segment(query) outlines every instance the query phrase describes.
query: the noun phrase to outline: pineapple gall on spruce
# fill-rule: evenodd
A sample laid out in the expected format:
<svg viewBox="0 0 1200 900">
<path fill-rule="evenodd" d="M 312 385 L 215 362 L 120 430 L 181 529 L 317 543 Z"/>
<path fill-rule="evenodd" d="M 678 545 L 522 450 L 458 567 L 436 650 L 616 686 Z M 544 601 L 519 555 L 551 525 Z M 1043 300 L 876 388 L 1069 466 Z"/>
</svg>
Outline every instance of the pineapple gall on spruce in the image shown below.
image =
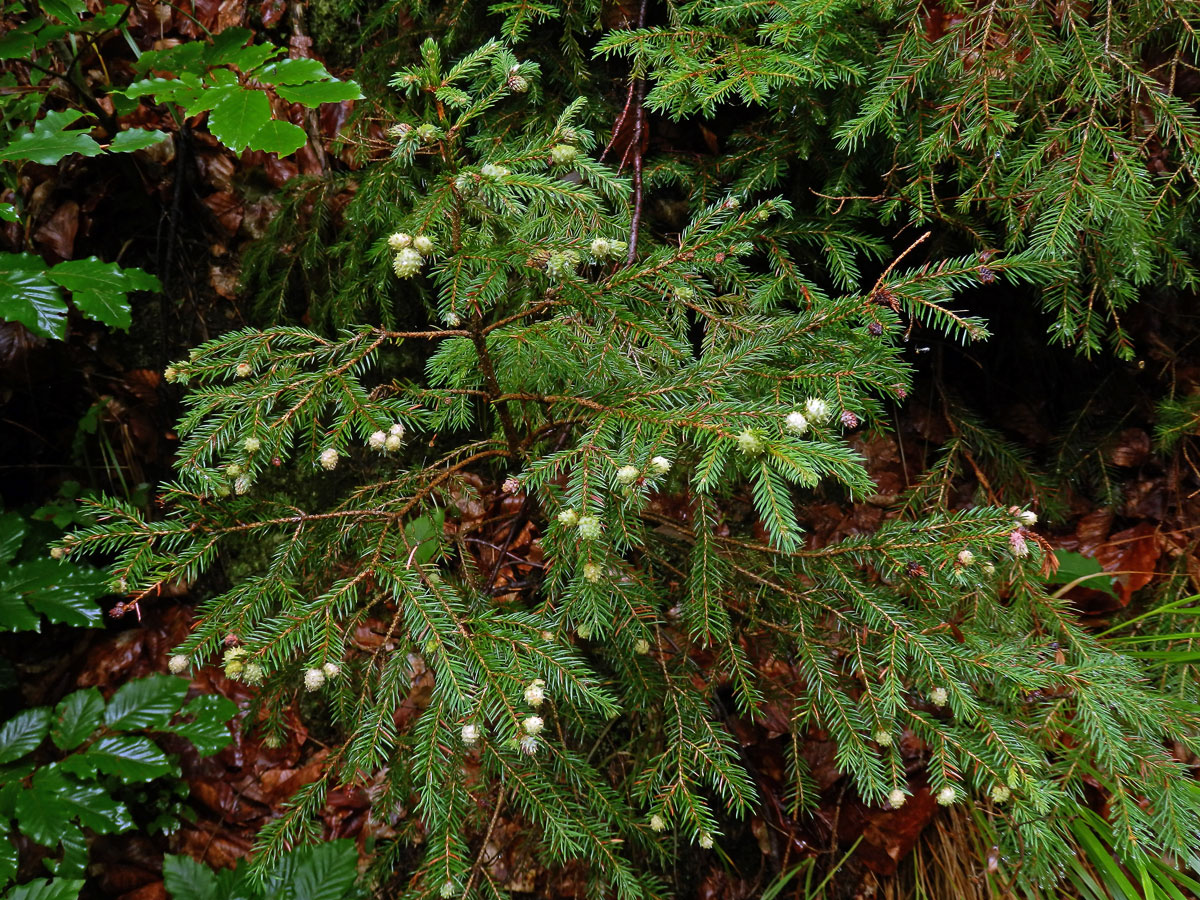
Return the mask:
<svg viewBox="0 0 1200 900">
<path fill-rule="evenodd" d="M 809 420 L 819 423 L 823 423 L 829 419 L 832 414 L 832 411 L 829 405 L 824 399 L 813 397 L 806 400 L 805 407 L 805 412 Z"/>
<path fill-rule="evenodd" d="M 742 453 L 751 457 L 760 455 L 765 451 L 766 447 L 765 443 L 762 438 L 756 431 L 748 429 L 740 433 L 736 439 L 737 449 Z"/>
<path fill-rule="evenodd" d="M 551 160 L 553 165 L 558 166 L 566 166 L 574 163 L 578 157 L 578 149 L 570 144 L 563 143 L 554 146 L 551 150 Z"/>
<path fill-rule="evenodd" d="M 577 518 L 577 526 L 579 537 L 584 540 L 589 541 L 598 539 L 601 535 L 601 525 L 599 520 L 596 516 L 590 515 Z"/>
<path fill-rule="evenodd" d="M 410 278 L 419 273 L 424 262 L 422 255 L 415 248 L 407 247 L 397 252 L 394 258 L 392 266 L 395 274 L 400 278 L 405 279 Z"/>
<path fill-rule="evenodd" d="M 562 281 L 573 277 L 580 262 L 579 254 L 572 250 L 554 251 L 548 255 L 546 265 L 546 273 L 553 281 Z"/>
<path fill-rule="evenodd" d="M 542 705 L 545 700 L 545 681 L 541 679 L 535 679 L 526 688 L 524 694 L 525 703 L 530 706 L 536 709 Z"/>
</svg>

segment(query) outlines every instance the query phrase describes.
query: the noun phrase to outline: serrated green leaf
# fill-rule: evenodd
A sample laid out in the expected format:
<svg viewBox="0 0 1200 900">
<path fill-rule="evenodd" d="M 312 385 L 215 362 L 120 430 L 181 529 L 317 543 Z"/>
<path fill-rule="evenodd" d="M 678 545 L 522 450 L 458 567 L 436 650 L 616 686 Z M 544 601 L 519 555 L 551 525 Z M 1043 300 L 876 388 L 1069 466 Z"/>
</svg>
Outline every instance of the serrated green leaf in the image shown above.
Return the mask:
<svg viewBox="0 0 1200 900">
<path fill-rule="evenodd" d="M 126 13 L 122 4 L 113 4 L 96 13 L 91 17 L 77 26 L 76 30 L 92 34 L 100 33 L 117 27 Z"/>
<path fill-rule="evenodd" d="M 18 865 L 18 857 L 15 842 L 15 836 L 6 828 L 0 834 L 0 884 L 4 884 L 13 879 L 16 874 Z"/>
<path fill-rule="evenodd" d="M 123 292 L 134 291 L 154 291 L 162 289 L 157 277 L 135 267 L 122 268 L 114 263 L 106 263 L 93 256 L 86 259 L 68 261 L 59 264 L 50 270 L 50 276 L 55 282 L 71 291 L 82 291 L 86 290 Z"/>
<path fill-rule="evenodd" d="M 49 732 L 51 717 L 50 708 L 38 707 L 21 712 L 0 726 L 0 765 L 8 764 L 13 762 L 37 748 Z"/>
<path fill-rule="evenodd" d="M 406 545 L 416 548 L 413 558 L 415 564 L 424 565 L 436 556 L 440 548 L 440 540 L 443 534 L 445 511 L 440 508 L 430 514 L 416 518 L 407 523 L 405 527 Z"/>
<path fill-rule="evenodd" d="M 132 828 L 134 823 L 127 809 L 109 796 L 105 789 L 97 785 L 81 784 L 64 774 L 55 766 L 40 768 L 34 774 L 31 785 L 17 796 L 15 807 L 16 817 L 21 831 L 39 843 L 52 848 L 72 824 L 76 822 L 99 833 L 113 833 Z"/>
<path fill-rule="evenodd" d="M 179 76 L 190 75 L 195 76 L 206 68 L 204 58 L 211 45 L 203 41 L 188 41 L 175 46 L 143 53 L 134 64 L 134 70 L 141 74 L 155 71 Z M 229 29 L 221 34 L 228 33 Z"/>
<path fill-rule="evenodd" d="M 9 820 L 15 817 L 15 800 L 22 787 L 22 780 L 31 775 L 36 766 L 30 758 L 19 763 L 4 767 L 0 771 L 0 819 Z"/>
<path fill-rule="evenodd" d="M 46 165 L 53 165 L 63 158 L 76 153 L 89 157 L 99 155 L 102 151 L 100 145 L 83 130 L 65 131 L 66 127 L 83 116 L 78 110 L 50 111 L 35 124 L 31 132 L 21 134 L 18 139 L 0 150 L 0 160 L 29 160 Z"/>
<path fill-rule="evenodd" d="M 206 45 L 202 44 L 204 63 L 209 66 L 217 66 L 229 64 L 236 54 L 247 45 L 253 36 L 253 32 L 247 28 L 237 26 L 224 29 L 214 36 L 212 42 Z"/>
<path fill-rule="evenodd" d="M 130 682 L 120 688 L 112 697 L 105 712 L 105 720 L 108 727 L 114 730 L 128 730 L 142 728 L 164 728 L 182 704 L 189 682 L 184 679 L 158 674 Z"/>
<path fill-rule="evenodd" d="M 62 857 L 56 862 L 48 859 L 43 862 L 57 877 L 62 879 L 82 877 L 86 872 L 89 853 L 89 846 L 87 838 L 81 829 L 74 827 L 69 827 L 62 834 L 59 841 L 62 851 Z"/>
<path fill-rule="evenodd" d="M 16 632 L 21 631 L 40 631 L 41 618 L 37 613 L 33 612 L 20 596 L 9 594 L 0 589 L 0 631 Z"/>
<path fill-rule="evenodd" d="M 235 95 L 246 91 L 239 84 L 232 85 L 221 85 L 208 87 L 194 93 L 194 98 L 185 105 L 185 114 L 190 117 L 212 110 L 223 101 Z"/>
<path fill-rule="evenodd" d="M 160 748 L 143 736 L 122 735 L 104 737 L 81 753 L 69 757 L 60 764 L 62 770 L 73 775 L 90 778 L 98 773 L 115 776 L 125 783 L 136 781 L 148 781 L 177 770 Z"/>
<path fill-rule="evenodd" d="M 250 30 L 239 27 L 225 29 L 215 36 L 212 43 L 205 52 L 205 61 L 209 67 L 232 66 L 245 73 L 251 72 L 282 53 L 282 48 L 270 43 L 250 44 L 253 34 Z"/>
<path fill-rule="evenodd" d="M 135 99 L 145 96 L 153 96 L 158 103 L 175 103 L 190 110 L 208 91 L 199 77 L 191 73 L 184 72 L 177 78 L 168 78 L 158 77 L 143 79 L 130 84 L 122 93 L 125 97 Z M 214 103 L 223 95 L 215 95 Z"/>
<path fill-rule="evenodd" d="M 1 573 L 0 592 L 21 599 L 32 609 L 45 615 L 51 622 L 79 627 L 96 627 L 103 622 L 102 612 L 94 601 L 108 592 L 106 581 L 99 571 L 45 558 L 18 563 Z"/>
<path fill-rule="evenodd" d="M 187 856 L 166 854 L 163 858 L 163 876 L 165 888 L 172 900 L 226 900 L 231 895 L 223 889 L 221 874 L 215 872 L 209 868 Z"/>
<path fill-rule="evenodd" d="M 1113 578 L 1106 574 L 1104 569 L 1096 559 L 1084 556 L 1076 552 L 1059 549 L 1054 552 L 1059 564 L 1053 576 L 1046 579 L 1047 583 L 1055 585 L 1065 585 L 1080 579 L 1084 579 L 1080 583 L 1083 587 L 1090 588 L 1106 593 L 1115 598 L 1118 596 L 1113 586 Z"/>
<path fill-rule="evenodd" d="M 132 322 L 130 305 L 122 295 L 106 294 L 85 291 L 73 294 L 72 301 L 82 314 L 91 319 L 120 330 L 127 330 Z"/>
<path fill-rule="evenodd" d="M 253 150 L 275 153 L 282 157 L 292 154 L 306 143 L 307 137 L 303 129 L 296 125 L 278 120 L 270 120 L 253 136 L 248 147 Z"/>
<path fill-rule="evenodd" d="M 275 89 L 279 96 L 292 102 L 298 102 L 309 107 L 314 107 L 324 103 L 361 99 L 363 95 L 357 84 L 353 82 L 329 81 L 322 81 L 296 85 L 278 85 Z"/>
<path fill-rule="evenodd" d="M 107 148 L 111 152 L 132 152 L 153 146 L 167 139 L 168 135 L 164 132 L 145 129 L 128 129 L 117 134 Z"/>
<path fill-rule="evenodd" d="M 222 695 L 201 695 L 194 699 L 184 708 L 180 715 L 194 717 L 193 721 L 171 725 L 166 729 L 191 741 L 201 756 L 209 756 L 224 748 L 233 739 L 227 723 L 237 712 L 237 705 Z"/>
<path fill-rule="evenodd" d="M 74 750 L 102 724 L 105 705 L 102 695 L 96 688 L 88 688 L 71 693 L 59 703 L 55 710 L 55 721 L 51 733 L 51 739 L 60 750 Z"/>
<path fill-rule="evenodd" d="M 30 57 L 36 48 L 37 44 L 34 34 L 13 30 L 0 37 L 0 60 L 17 59 L 22 59 Z"/>
<path fill-rule="evenodd" d="M 43 261 L 33 255 L 0 253 L 0 319 L 19 322 L 35 334 L 42 337 L 62 339 L 65 334 L 68 309 L 59 289 L 47 276 L 47 268 Z"/>
<path fill-rule="evenodd" d="M 49 271 L 50 279 L 72 292 L 75 305 L 87 316 L 112 327 L 127 329 L 131 323 L 130 307 L 125 294 L 130 291 L 161 291 L 161 284 L 156 277 L 137 268 L 122 268 L 113 263 L 105 263 L 95 257 L 81 260 L 72 260 L 59 264 Z"/>
<path fill-rule="evenodd" d="M 273 879 L 282 889 L 285 885 L 293 900 L 343 900 L 350 891 L 357 877 L 357 853 L 353 842 L 348 840 L 337 840 L 313 846 L 297 847 L 286 856 L 273 874 Z"/>
<path fill-rule="evenodd" d="M 270 60 L 280 55 L 283 49 L 268 43 L 247 46 L 229 55 L 227 64 L 234 67 L 244 73 L 251 73 Z"/>
<path fill-rule="evenodd" d="M 57 878 L 52 880 L 39 879 L 15 886 L 4 895 L 4 900 L 77 900 L 84 884 L 82 879 Z"/>
<path fill-rule="evenodd" d="M 257 90 L 235 89 L 222 98 L 212 109 L 209 119 L 209 131 L 228 148 L 237 151 L 245 149 L 257 133 L 271 120 L 270 103 L 265 93 Z"/>
<path fill-rule="evenodd" d="M 331 76 L 320 61 L 310 58 L 288 58 L 265 66 L 259 76 L 260 80 L 276 85 L 289 85 L 304 84 L 309 82 L 330 80 Z"/>
<path fill-rule="evenodd" d="M 86 3 L 81 0 L 41 0 L 41 6 L 44 11 L 65 23 L 72 25 L 77 24 L 79 17 L 86 9 Z"/>
</svg>

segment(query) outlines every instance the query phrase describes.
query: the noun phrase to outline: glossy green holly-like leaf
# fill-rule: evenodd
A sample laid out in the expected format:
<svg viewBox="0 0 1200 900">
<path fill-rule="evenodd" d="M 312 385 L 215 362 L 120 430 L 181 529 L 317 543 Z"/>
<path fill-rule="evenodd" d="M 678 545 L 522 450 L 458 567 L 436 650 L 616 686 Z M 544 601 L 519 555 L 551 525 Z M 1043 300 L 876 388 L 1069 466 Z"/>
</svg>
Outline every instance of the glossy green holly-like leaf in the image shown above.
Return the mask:
<svg viewBox="0 0 1200 900">
<path fill-rule="evenodd" d="M 38 336 L 61 339 L 65 334 L 68 309 L 60 290 L 48 277 L 45 262 L 30 254 L 18 254 L 0 253 L 0 319 L 19 322 Z"/>
<path fill-rule="evenodd" d="M 102 696 L 96 688 L 87 688 L 68 695 L 56 706 L 54 724 L 51 731 L 51 739 L 60 750 L 73 750 L 92 734 L 103 722 L 105 704 Z"/>
<path fill-rule="evenodd" d="M 204 61 L 209 67 L 233 66 L 245 74 L 261 67 L 265 63 L 277 57 L 283 52 L 282 48 L 270 43 L 256 44 L 248 43 L 254 35 L 246 28 L 235 27 L 225 29 L 216 35 L 204 54 Z"/>
<path fill-rule="evenodd" d="M 19 221 L 19 216 L 14 205 L 10 203 L 0 203 L 0 221 L 15 222 Z"/>
<path fill-rule="evenodd" d="M 134 99 L 146 96 L 153 96 L 158 103 L 175 103 L 186 108 L 192 107 L 207 90 L 200 76 L 187 72 L 181 72 L 178 78 L 152 77 L 133 82 L 121 92 L 125 97 Z"/>
<path fill-rule="evenodd" d="M 16 555 L 23 541 L 28 529 L 27 523 L 23 517 L 15 513 L 0 514 L 0 565 L 10 562 Z"/>
<path fill-rule="evenodd" d="M 15 836 L 5 828 L 0 834 L 0 885 L 7 883 L 16 875 L 18 864 L 18 857 L 14 840 Z"/>
<path fill-rule="evenodd" d="M 114 263 L 106 263 L 95 257 L 69 261 L 58 264 L 50 272 L 50 277 L 61 286 L 75 292 L 91 290 L 117 292 L 161 290 L 161 284 L 157 277 L 135 267 L 122 268 Z"/>
<path fill-rule="evenodd" d="M 271 44 L 255 44 L 240 49 L 230 54 L 227 64 L 235 67 L 243 73 L 250 73 L 281 54 L 282 49 Z"/>
<path fill-rule="evenodd" d="M 45 859 L 43 864 L 59 878 L 77 878 L 85 875 L 88 859 L 88 841 L 82 830 L 76 827 L 68 827 L 60 837 L 59 843 L 62 849 L 62 855 L 59 860 Z"/>
<path fill-rule="evenodd" d="M 178 770 L 165 755 L 162 750 L 147 738 L 133 735 L 111 735 L 100 739 L 81 753 L 69 757 L 59 764 L 63 771 L 82 777 L 91 777 L 98 773 L 115 776 L 125 783 L 148 781 Z"/>
<path fill-rule="evenodd" d="M 103 623 L 103 614 L 94 601 L 108 592 L 107 582 L 99 571 L 46 558 L 26 561 L 12 566 L 5 572 L 0 571 L 0 594 L 20 599 L 35 612 L 44 614 L 51 622 L 79 627 L 96 627 Z M 5 626 L 0 618 L 0 628 Z"/>
<path fill-rule="evenodd" d="M 81 313 L 91 319 L 121 330 L 127 330 L 132 323 L 131 308 L 124 295 L 89 292 L 80 292 L 72 295 L 72 300 Z"/>
<path fill-rule="evenodd" d="M 40 844 L 53 847 L 75 822 L 100 833 L 113 833 L 132 828 L 134 823 L 127 809 L 111 797 L 104 788 L 93 784 L 81 784 L 65 774 L 55 765 L 38 769 L 34 774 L 30 786 L 21 791 L 16 798 L 15 813 L 21 831 Z"/>
<path fill-rule="evenodd" d="M 0 149 L 0 160 L 29 160 L 46 165 L 53 165 L 63 158 L 76 153 L 89 157 L 99 155 L 102 151 L 101 146 L 84 130 L 65 131 L 66 127 L 82 117 L 83 113 L 77 110 L 49 111 L 42 119 L 35 123 L 32 131 L 20 135 L 17 140 Z"/>
<path fill-rule="evenodd" d="M 111 327 L 126 329 L 131 324 L 130 307 L 127 298 L 128 291 L 155 291 L 161 289 L 161 284 L 156 277 L 137 268 L 122 268 L 113 263 L 106 263 L 94 257 L 61 263 L 49 271 L 49 279 L 72 292 L 72 300 L 82 313 Z"/>
<path fill-rule="evenodd" d="M 231 91 L 213 107 L 209 117 L 209 131 L 231 150 L 240 151 L 246 148 L 254 137 L 271 119 L 270 103 L 265 93 L 257 90 L 239 89 Z"/>
<path fill-rule="evenodd" d="M 45 738 L 50 729 L 51 715 L 49 708 L 39 707 L 20 712 L 0 727 L 0 765 L 11 763 L 36 749 Z"/>
<path fill-rule="evenodd" d="M 212 110 L 221 103 L 235 95 L 248 92 L 238 84 L 230 85 L 226 84 L 209 87 L 198 93 L 195 99 L 185 105 L 185 114 L 190 117 Z"/>
<path fill-rule="evenodd" d="M 184 74 L 195 75 L 208 67 L 203 58 L 211 45 L 203 41 L 188 41 L 175 46 L 143 53 L 133 64 L 134 70 L 140 74 L 159 72 L 183 76 Z"/>
<path fill-rule="evenodd" d="M 77 900 L 84 884 L 83 879 L 56 878 L 51 880 L 40 879 L 28 882 L 11 888 L 4 896 L 4 900 Z"/>
<path fill-rule="evenodd" d="M 310 58 L 288 58 L 265 66 L 258 77 L 263 81 L 276 85 L 289 85 L 304 84 L 309 82 L 330 80 L 332 77 L 320 61 Z"/>
<path fill-rule="evenodd" d="M 201 756 L 209 756 L 225 747 L 233 739 L 227 723 L 237 712 L 237 705 L 221 695 L 203 695 L 192 700 L 182 712 L 183 716 L 193 717 L 193 721 L 172 725 L 167 730 L 189 739 Z"/>
<path fill-rule="evenodd" d="M 305 144 L 307 140 L 307 136 L 303 129 L 291 123 L 275 120 L 270 120 L 252 138 L 249 145 L 250 149 L 274 153 L 284 157 L 293 153 Z"/>
<path fill-rule="evenodd" d="M 36 631 L 40 629 L 41 619 L 39 615 L 31 610 L 22 597 L 6 592 L 0 587 L 0 631 L 14 632 L 21 631 Z"/>
<path fill-rule="evenodd" d="M 172 715 L 179 710 L 187 691 L 189 682 L 184 679 L 158 674 L 124 684 L 112 697 L 105 712 L 105 720 L 108 727 L 114 730 L 127 730 L 143 728 L 162 728 L 167 725 Z"/>
<path fill-rule="evenodd" d="M 110 152 L 132 152 L 153 146 L 167 139 L 167 132 L 136 128 L 120 131 L 107 147 Z"/>
<path fill-rule="evenodd" d="M 285 99 L 311 107 L 317 106 L 323 103 L 361 99 L 363 95 L 357 84 L 353 82 L 331 81 L 320 81 L 296 85 L 276 85 L 276 92 Z"/>
</svg>

